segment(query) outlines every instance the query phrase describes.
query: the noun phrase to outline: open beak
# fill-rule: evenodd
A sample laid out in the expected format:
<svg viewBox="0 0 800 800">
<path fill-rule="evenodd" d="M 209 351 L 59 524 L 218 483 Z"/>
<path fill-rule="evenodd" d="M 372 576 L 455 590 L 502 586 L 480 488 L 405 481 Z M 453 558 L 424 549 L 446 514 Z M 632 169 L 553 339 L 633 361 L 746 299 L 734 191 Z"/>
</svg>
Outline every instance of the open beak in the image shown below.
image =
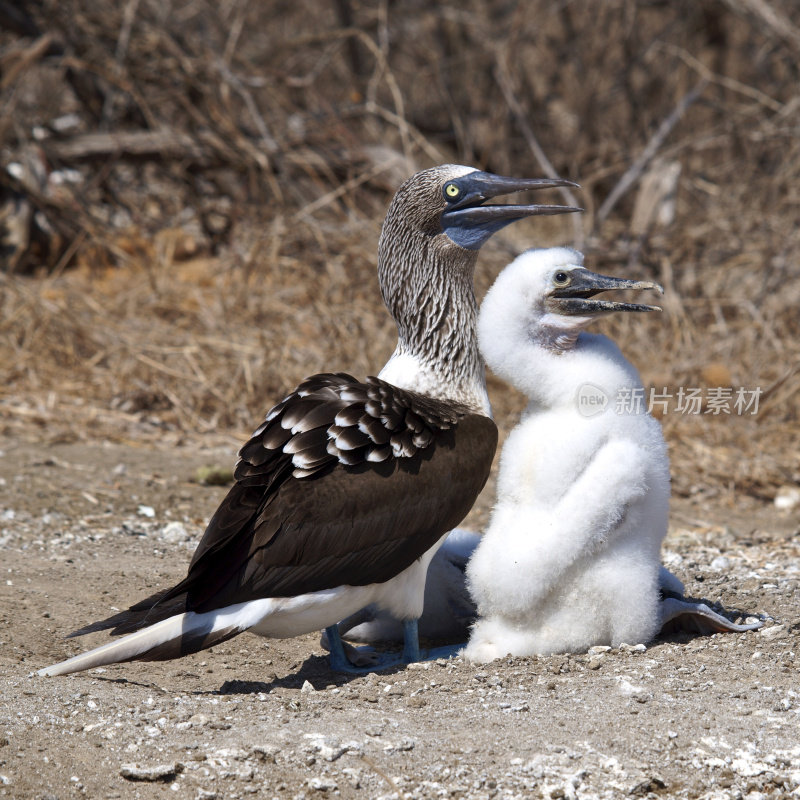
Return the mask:
<svg viewBox="0 0 800 800">
<path fill-rule="evenodd" d="M 648 281 L 639 281 L 602 275 L 582 268 L 570 270 L 572 280 L 568 286 L 556 288 L 550 292 L 548 304 L 553 312 L 563 315 L 584 316 L 594 316 L 619 311 L 643 312 L 650 311 L 661 311 L 661 307 L 642 304 L 626 303 L 597 299 L 593 296 L 605 291 L 627 289 L 654 289 L 663 295 L 663 289 L 659 284 Z"/>
<path fill-rule="evenodd" d="M 550 215 L 583 211 L 581 208 L 557 205 L 522 205 L 502 204 L 482 205 L 488 200 L 497 196 L 521 191 L 562 187 L 579 187 L 576 183 L 563 179 L 524 179 L 500 176 L 481 171 L 476 171 L 460 179 L 459 184 L 463 190 L 462 195 L 456 202 L 450 203 L 441 216 L 443 230 L 455 243 L 467 249 L 478 249 L 494 233 L 512 222 L 534 215 Z"/>
</svg>

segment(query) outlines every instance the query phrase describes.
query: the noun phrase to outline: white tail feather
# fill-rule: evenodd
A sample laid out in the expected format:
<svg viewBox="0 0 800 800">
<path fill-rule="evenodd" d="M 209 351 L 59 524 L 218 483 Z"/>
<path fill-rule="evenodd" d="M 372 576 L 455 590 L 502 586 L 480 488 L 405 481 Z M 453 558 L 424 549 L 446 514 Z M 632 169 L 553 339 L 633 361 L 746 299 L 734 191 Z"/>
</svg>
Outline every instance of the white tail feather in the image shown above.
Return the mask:
<svg viewBox="0 0 800 800">
<path fill-rule="evenodd" d="M 169 618 L 160 622 L 57 664 L 39 670 L 37 674 L 41 676 L 58 676 L 115 663 L 146 657 L 147 653 L 170 642 L 177 643 L 189 634 L 196 636 L 211 633 L 214 629 L 215 613 L 196 614 L 192 612 L 185 612 Z"/>
</svg>

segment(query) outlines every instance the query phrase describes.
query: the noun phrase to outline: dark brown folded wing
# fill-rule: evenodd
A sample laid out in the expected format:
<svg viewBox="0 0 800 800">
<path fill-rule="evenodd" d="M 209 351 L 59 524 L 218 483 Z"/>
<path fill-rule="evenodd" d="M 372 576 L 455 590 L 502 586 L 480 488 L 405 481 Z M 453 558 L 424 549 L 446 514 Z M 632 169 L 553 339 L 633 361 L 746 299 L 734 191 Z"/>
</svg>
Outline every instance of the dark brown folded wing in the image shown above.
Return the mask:
<svg viewBox="0 0 800 800">
<path fill-rule="evenodd" d="M 185 597 L 185 609 L 201 612 L 257 598 L 291 596 L 341 586 L 385 582 L 409 566 L 467 514 L 488 477 L 498 437 L 494 422 L 463 407 L 404 391 L 374 377 L 362 383 L 347 374 L 322 374 L 309 379 L 268 413 L 266 420 L 242 448 L 235 472 L 236 482 L 212 518 L 192 560 L 186 578 L 162 596 L 142 624 L 148 624 L 161 617 L 160 606 Z"/>
</svg>

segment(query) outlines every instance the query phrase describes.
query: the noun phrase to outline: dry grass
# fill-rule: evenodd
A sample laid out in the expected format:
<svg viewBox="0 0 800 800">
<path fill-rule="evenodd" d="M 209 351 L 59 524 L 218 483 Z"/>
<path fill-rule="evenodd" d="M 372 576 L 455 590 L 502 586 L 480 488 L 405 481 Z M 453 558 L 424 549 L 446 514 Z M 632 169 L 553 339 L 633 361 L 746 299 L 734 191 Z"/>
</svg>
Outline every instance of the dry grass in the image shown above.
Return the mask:
<svg viewBox="0 0 800 800">
<path fill-rule="evenodd" d="M 779 485 L 800 482 L 798 394 L 800 387 L 800 91 L 800 15 L 790 0 L 657 3 L 629 0 L 590 4 L 448 2 L 437 4 L 372 5 L 291 3 L 175 2 L 167 14 L 154 2 L 102 3 L 57 3 L 47 17 L 30 10 L 36 30 L 0 37 L 0 141 L 3 163 L 44 164 L 58 175 L 70 168 L 75 182 L 1 180 L 6 195 L 24 196 L 48 223 L 0 280 L 0 428 L 47 438 L 245 435 L 270 403 L 303 376 L 332 366 L 358 374 L 375 373 L 392 350 L 394 332 L 377 292 L 373 262 L 380 222 L 392 190 L 407 173 L 437 161 L 471 163 L 503 174 L 542 175 L 544 153 L 558 173 L 582 182 L 578 200 L 588 209 L 577 232 L 569 220 L 531 220 L 487 245 L 477 277 L 479 295 L 514 252 L 531 244 L 582 241 L 589 263 L 607 272 L 655 277 L 666 287 L 663 317 L 613 320 L 608 327 L 652 386 L 759 386 L 766 390 L 756 417 L 667 414 L 662 421 L 671 444 L 676 491 L 771 499 Z M 522 400 L 495 380 L 490 386 L 501 427 L 512 424 Z M 647 181 L 672 165 L 681 167 L 674 194 L 660 197 Z M 76 114 L 76 128 L 59 134 L 52 120 Z"/>
</svg>

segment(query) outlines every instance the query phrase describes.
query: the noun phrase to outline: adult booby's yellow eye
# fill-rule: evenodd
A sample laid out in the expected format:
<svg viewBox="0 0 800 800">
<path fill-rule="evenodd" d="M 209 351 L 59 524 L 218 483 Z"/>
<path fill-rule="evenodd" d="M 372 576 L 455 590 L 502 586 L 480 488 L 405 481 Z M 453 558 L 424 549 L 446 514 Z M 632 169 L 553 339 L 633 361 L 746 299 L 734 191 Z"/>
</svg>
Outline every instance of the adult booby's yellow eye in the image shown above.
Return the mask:
<svg viewBox="0 0 800 800">
<path fill-rule="evenodd" d="M 445 187 L 444 191 L 447 198 L 454 199 L 458 197 L 460 193 L 460 189 L 457 185 L 453 183 L 448 183 Z"/>
<path fill-rule="evenodd" d="M 553 284 L 557 287 L 564 287 L 568 285 L 571 281 L 570 275 L 564 271 L 557 271 L 553 277 Z"/>
</svg>

